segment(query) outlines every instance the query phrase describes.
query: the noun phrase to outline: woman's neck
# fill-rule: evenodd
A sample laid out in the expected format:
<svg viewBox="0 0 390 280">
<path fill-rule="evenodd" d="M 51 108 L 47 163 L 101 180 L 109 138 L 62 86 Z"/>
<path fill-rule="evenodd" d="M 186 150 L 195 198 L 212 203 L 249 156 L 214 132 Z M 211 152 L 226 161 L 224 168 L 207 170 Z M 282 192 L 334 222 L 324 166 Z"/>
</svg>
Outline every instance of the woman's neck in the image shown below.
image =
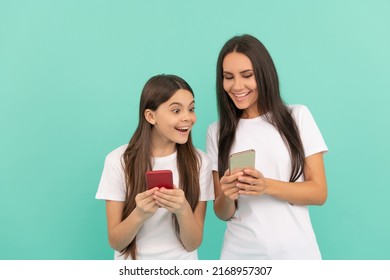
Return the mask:
<svg viewBox="0 0 390 280">
<path fill-rule="evenodd" d="M 257 110 L 244 110 L 241 115 L 241 118 L 246 119 L 250 119 L 260 117 L 258 116 L 263 115 Z"/>
</svg>

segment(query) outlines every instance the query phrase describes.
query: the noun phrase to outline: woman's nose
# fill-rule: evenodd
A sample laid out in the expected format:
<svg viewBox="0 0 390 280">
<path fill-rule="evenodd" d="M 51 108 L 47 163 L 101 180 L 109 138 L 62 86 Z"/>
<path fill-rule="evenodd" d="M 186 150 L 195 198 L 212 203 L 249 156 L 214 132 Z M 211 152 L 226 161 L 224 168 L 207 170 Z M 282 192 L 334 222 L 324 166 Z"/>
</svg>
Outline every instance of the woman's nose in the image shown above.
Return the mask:
<svg viewBox="0 0 390 280">
<path fill-rule="evenodd" d="M 233 89 L 235 91 L 239 91 L 243 89 L 244 89 L 244 84 L 242 79 L 241 78 L 238 78 L 234 79 L 232 90 Z"/>
</svg>

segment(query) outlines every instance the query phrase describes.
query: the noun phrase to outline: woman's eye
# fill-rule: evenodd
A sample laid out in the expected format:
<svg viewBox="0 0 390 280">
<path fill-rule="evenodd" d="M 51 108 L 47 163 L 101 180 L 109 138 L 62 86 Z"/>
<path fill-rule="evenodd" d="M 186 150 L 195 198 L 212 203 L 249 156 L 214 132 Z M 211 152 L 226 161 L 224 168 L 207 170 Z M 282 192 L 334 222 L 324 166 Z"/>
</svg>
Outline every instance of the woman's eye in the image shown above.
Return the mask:
<svg viewBox="0 0 390 280">
<path fill-rule="evenodd" d="M 229 80 L 233 79 L 233 77 L 231 76 L 224 76 L 224 79 Z"/>
<path fill-rule="evenodd" d="M 178 109 L 173 109 L 172 112 L 175 113 L 179 113 L 181 111 Z"/>
<path fill-rule="evenodd" d="M 195 111 L 195 107 L 194 107 L 190 109 L 190 112 L 194 112 Z"/>
<path fill-rule="evenodd" d="M 249 78 L 253 76 L 253 74 L 246 74 L 248 75 L 244 75 L 243 78 Z"/>
</svg>

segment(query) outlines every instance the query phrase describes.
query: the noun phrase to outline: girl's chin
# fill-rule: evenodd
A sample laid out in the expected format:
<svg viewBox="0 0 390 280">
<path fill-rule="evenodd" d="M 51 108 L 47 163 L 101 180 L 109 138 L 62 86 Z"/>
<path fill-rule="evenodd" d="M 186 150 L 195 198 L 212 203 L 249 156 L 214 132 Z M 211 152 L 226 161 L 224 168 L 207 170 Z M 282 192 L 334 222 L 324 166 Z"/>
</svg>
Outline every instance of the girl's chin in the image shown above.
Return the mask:
<svg viewBox="0 0 390 280">
<path fill-rule="evenodd" d="M 183 144 L 187 143 L 188 139 L 188 134 L 187 136 L 179 137 L 175 139 L 175 142 L 178 144 Z"/>
</svg>

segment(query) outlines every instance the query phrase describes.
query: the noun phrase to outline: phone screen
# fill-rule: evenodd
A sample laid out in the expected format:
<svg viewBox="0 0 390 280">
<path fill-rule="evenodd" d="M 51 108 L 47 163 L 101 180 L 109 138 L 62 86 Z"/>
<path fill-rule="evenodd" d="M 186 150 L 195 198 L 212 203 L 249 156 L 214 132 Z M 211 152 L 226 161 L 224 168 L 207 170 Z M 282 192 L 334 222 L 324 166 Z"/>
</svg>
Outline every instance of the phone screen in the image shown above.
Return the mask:
<svg viewBox="0 0 390 280">
<path fill-rule="evenodd" d="M 147 171 L 146 174 L 147 187 L 150 189 L 156 187 L 161 188 L 163 187 L 169 189 L 173 189 L 173 180 L 172 171 L 170 170 L 154 170 L 152 171 Z"/>
<path fill-rule="evenodd" d="M 255 150 L 253 149 L 249 149 L 251 150 L 247 150 L 231 154 L 229 160 L 229 169 L 231 174 L 235 173 L 242 170 L 246 168 L 255 168 Z"/>
</svg>

